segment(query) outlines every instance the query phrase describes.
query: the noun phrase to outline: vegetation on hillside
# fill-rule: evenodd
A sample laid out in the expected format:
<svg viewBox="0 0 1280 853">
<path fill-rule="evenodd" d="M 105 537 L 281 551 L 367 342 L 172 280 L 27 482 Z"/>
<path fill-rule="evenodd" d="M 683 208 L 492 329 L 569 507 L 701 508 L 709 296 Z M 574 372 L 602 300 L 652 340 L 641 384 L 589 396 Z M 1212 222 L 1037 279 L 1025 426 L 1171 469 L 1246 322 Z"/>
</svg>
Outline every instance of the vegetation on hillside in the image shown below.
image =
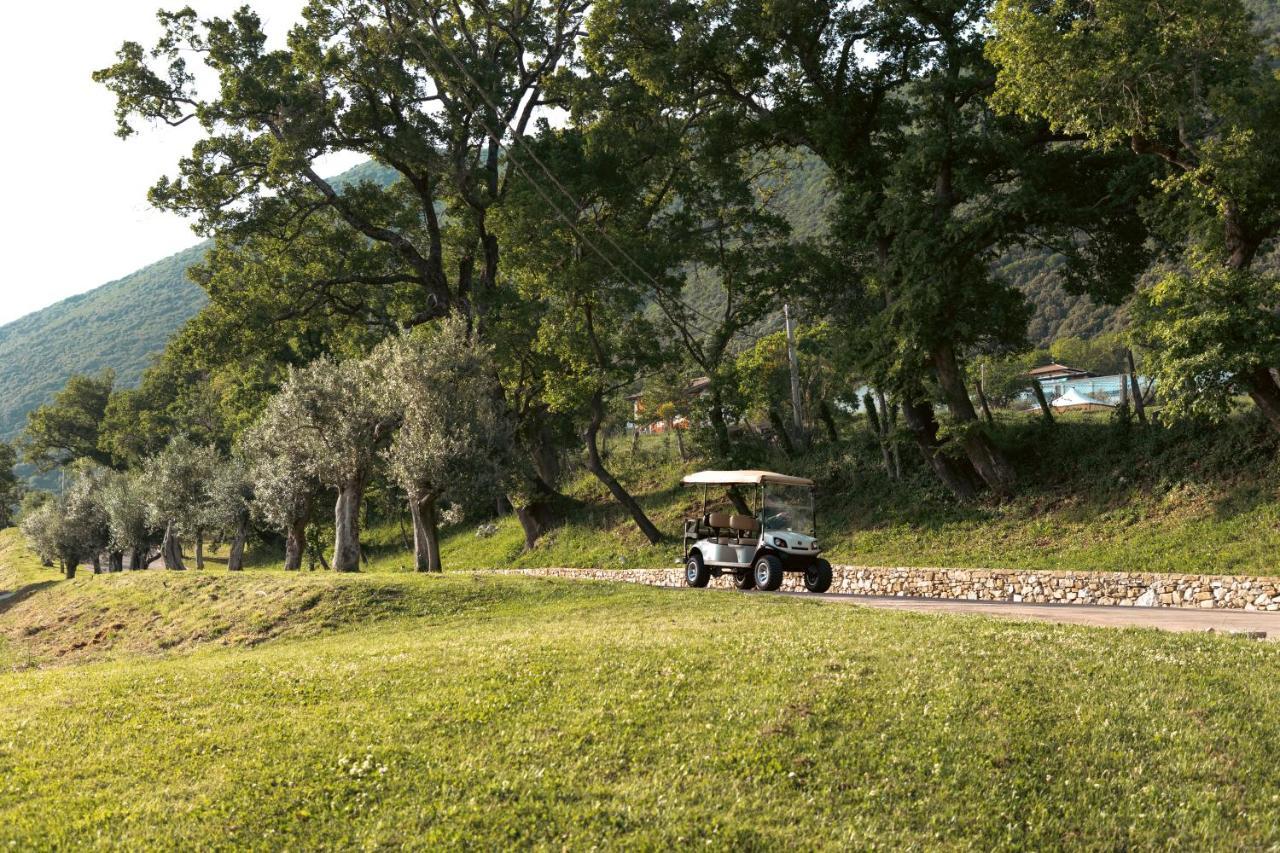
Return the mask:
<svg viewBox="0 0 1280 853">
<path fill-rule="evenodd" d="M 27 413 L 51 399 L 73 375 L 96 375 L 105 370 L 113 371 L 119 384 L 132 386 L 166 343 L 207 301 L 205 293 L 186 278 L 186 270 L 202 256 L 206 248 L 198 245 L 142 269 L 119 280 L 66 300 L 0 327 L 0 441 L 16 438 L 25 426 Z"/>
<path fill-rule="evenodd" d="M 652 546 L 664 536 L 602 445 L 648 403 L 667 427 L 692 424 L 690 450 L 711 465 L 745 464 L 779 452 L 793 468 L 825 458 L 827 482 L 848 483 L 861 466 L 883 462 L 887 493 L 903 488 L 918 515 L 939 487 L 957 518 L 1010 509 L 1043 493 L 1044 473 L 1023 458 L 1029 430 L 992 417 L 1043 353 L 1027 349 L 1028 300 L 1000 270 L 1047 264 L 1068 290 L 1110 305 L 1133 301 L 1130 335 L 1058 336 L 1048 355 L 1100 371 L 1136 371 L 1129 341 L 1143 342 L 1143 369 L 1160 377 L 1164 408 L 1148 419 L 1144 394 L 1117 421 L 1151 449 L 1230 416 L 1241 390 L 1275 426 L 1280 396 L 1269 367 L 1280 332 L 1266 307 L 1277 279 L 1264 260 L 1280 223 L 1266 180 L 1277 82 L 1258 62 L 1264 47 L 1240 4 L 1221 0 L 1206 27 L 1190 7 L 1079 9 L 1054 24 L 1040 7 L 1007 0 L 992 7 L 993 30 L 971 28 L 986 0 L 959 0 L 937 16 L 893 5 L 835 8 L 800 0 L 765 9 L 729 2 L 725 26 L 708 27 L 707 9 L 680 6 L 655 42 L 641 4 L 616 0 L 506 21 L 510 9 L 446 6 L 425 17 L 435 56 L 384 7 L 359 23 L 323 14 L 321 0 L 283 53 L 265 55 L 254 13 L 200 22 L 190 10 L 161 17 L 168 35 L 150 53 L 131 43 L 96 78 L 118 97 L 119 134 L 132 135 L 135 121 L 202 121 L 207 138 L 151 195 L 157 205 L 188 214 L 213 245 L 191 274 L 211 299 L 133 390 L 82 377 L 28 419 L 27 460 L 72 471 L 65 492 L 24 522 L 41 555 L 73 573 L 78 562 L 160 547 L 168 568 L 184 568 L 181 541 L 229 540 L 239 566 L 251 524 L 264 539 L 284 539 L 293 569 L 321 530 L 333 536 L 332 567 L 358 569 L 366 508 L 388 519 L 408 500 L 421 569 L 438 568 L 433 519 L 516 517 L 528 552 L 584 511 L 575 474 L 589 471 Z M 407 327 L 434 341 L 452 324 L 488 365 L 458 378 L 425 354 L 395 382 L 378 355 Z M 480 97 L 507 119 L 495 125 L 471 110 L 431 112 L 415 96 L 426 80 L 445 104 Z M 330 147 L 364 153 L 372 162 L 333 182 L 311 166 Z M 362 75 L 358 101 L 320 97 L 346 88 L 317 57 L 328 50 Z M 785 336 L 762 328 L 788 302 L 806 319 L 792 355 Z M 486 88 L 470 73 L 440 74 L 439 60 L 511 66 Z M 1155 112 L 1097 100 L 1137 78 Z M 202 55 L 219 80 L 206 92 L 183 70 L 185 48 Z M 564 127 L 533 122 L 533 91 L 568 109 Z M 1046 405 L 1038 442 L 1068 446 Z M 511 52 L 490 53 L 466 33 L 479 24 Z M 838 416 L 866 417 L 871 430 L 842 437 Z M 806 61 L 809 49 L 847 58 L 829 67 Z M 1061 85 L 1037 75 L 1041 55 L 1060 71 Z M 165 486 L 141 501 L 139 472 Z M 406 48 L 389 67 L 382 36 Z M 581 49 L 574 76 L 553 69 Z M 1190 66 L 1204 87 L 1166 69 Z M 490 440 L 462 436 L 482 421 Z M 697 402 L 678 389 L 698 377 Z M 473 482 L 476 458 L 493 464 Z M 1063 41 L 1058 23 L 1084 35 Z M 1073 104 L 1098 106 L 1081 119 Z"/>
</svg>

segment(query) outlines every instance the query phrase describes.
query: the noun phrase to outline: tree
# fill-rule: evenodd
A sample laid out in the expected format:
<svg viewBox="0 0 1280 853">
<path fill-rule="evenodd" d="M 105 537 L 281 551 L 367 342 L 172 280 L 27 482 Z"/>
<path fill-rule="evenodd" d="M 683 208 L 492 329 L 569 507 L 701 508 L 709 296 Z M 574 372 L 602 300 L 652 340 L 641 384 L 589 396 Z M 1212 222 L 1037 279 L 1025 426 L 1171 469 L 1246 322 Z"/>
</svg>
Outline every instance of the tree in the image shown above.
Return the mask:
<svg viewBox="0 0 1280 853">
<path fill-rule="evenodd" d="M 385 382 L 388 408 L 400 413 L 399 425 L 385 454 L 391 475 L 407 496 L 414 529 L 415 566 L 418 571 L 442 571 L 438 539 L 439 501 L 452 497 L 460 499 L 476 493 L 496 492 L 506 469 L 503 457 L 509 451 L 511 432 L 497 399 L 491 350 L 469 338 L 465 318 L 453 315 L 431 329 L 423 329 L 388 340 L 371 356 Z"/>
<path fill-rule="evenodd" d="M 128 554 L 130 569 L 137 570 L 147 568 L 151 549 L 156 543 L 156 528 L 148 521 L 147 502 L 147 491 L 150 485 L 140 471 L 115 472 L 107 480 L 102 489 L 101 502 L 106 515 L 109 534 L 109 549 L 112 555 L 112 570 L 122 569 L 124 555 Z"/>
<path fill-rule="evenodd" d="M 385 408 L 385 398 L 378 390 L 380 381 L 368 360 L 350 359 L 343 361 L 322 358 L 305 368 L 292 371 L 278 394 L 270 402 L 263 417 L 296 433 L 296 439 L 288 446 L 296 455 L 288 461 L 298 469 L 290 480 L 312 480 L 337 490 L 333 568 L 338 571 L 359 571 L 361 559 L 360 534 L 360 510 L 378 452 L 378 446 L 394 425 L 394 414 Z"/>
<path fill-rule="evenodd" d="M 107 370 L 97 376 L 73 375 L 50 403 L 41 406 L 29 413 L 26 430 L 21 440 L 21 447 L 25 461 L 35 466 L 39 472 L 46 472 L 83 458 L 101 465 L 110 465 L 112 461 L 110 454 L 99 449 L 99 434 L 106 407 L 114 385 L 114 374 Z"/>
<path fill-rule="evenodd" d="M 196 539 L 197 568 L 203 568 L 203 535 L 206 529 L 202 513 L 211 479 L 219 461 L 219 456 L 215 448 L 198 445 L 185 436 L 177 436 L 161 451 L 147 460 L 143 467 L 147 484 L 147 518 L 150 525 L 163 530 L 162 553 L 166 569 L 185 570 L 181 539 L 189 537 Z"/>
<path fill-rule="evenodd" d="M 684 4 L 605 0 L 593 10 L 592 33 L 649 87 L 700 97 L 766 151 L 778 145 L 813 151 L 828 167 L 840 202 L 830 233 L 831 274 L 814 277 L 833 301 L 828 311 L 866 344 L 858 371 L 902 398 L 906 424 L 939 476 L 960 496 L 972 496 L 976 480 L 1003 496 L 1012 491 L 1015 477 L 1008 460 L 979 421 L 964 380 L 963 363 L 969 352 L 999 353 L 1023 347 L 1028 309 L 1019 291 L 992 274 L 992 262 L 1001 251 L 1024 242 L 1048 243 L 1069 256 L 1074 279 L 1084 286 L 1086 271 L 1107 270 L 1086 280 L 1092 285 L 1140 269 L 1131 181 L 1120 179 L 1036 124 L 998 118 L 987 103 L 995 74 L 983 55 L 985 0 L 953 0 L 940 4 L 897 2 L 855 4 L 792 0 L 764 5 L 748 0 L 709 4 Z M 945 401 L 951 422 L 944 434 L 935 418 L 934 400 Z M 962 460 L 944 450 L 947 440 L 961 447 Z"/>
<path fill-rule="evenodd" d="M 74 578 L 75 566 L 69 566 L 62 560 L 63 552 L 62 534 L 63 518 L 60 499 L 51 499 L 23 513 L 20 523 L 20 528 L 32 551 L 36 553 L 44 565 L 52 566 L 55 561 L 60 561 L 63 574 Z"/>
<path fill-rule="evenodd" d="M 993 15 L 997 33 L 989 52 L 999 71 L 996 103 L 1006 111 L 1043 118 L 1062 132 L 1078 135 L 1099 150 L 1125 149 L 1161 167 L 1160 197 L 1149 208 L 1167 251 L 1182 267 L 1142 296 L 1135 337 L 1151 346 L 1161 387 L 1191 388 L 1204 402 L 1180 394 L 1181 409 L 1222 412 L 1234 385 L 1246 389 L 1273 429 L 1280 430 L 1280 387 L 1271 368 L 1280 363 L 1274 319 L 1274 282 L 1253 268 L 1260 246 L 1280 234 L 1280 189 L 1273 177 L 1280 168 L 1280 81 L 1262 57 L 1263 44 L 1246 9 L 1236 0 L 1138 0 L 1102 2 L 999 0 Z"/>
<path fill-rule="evenodd" d="M 653 544 L 662 537 L 637 500 L 608 468 L 601 447 L 601 432 L 613 401 L 643 373 L 653 370 L 671 357 L 657 326 L 646 315 L 654 294 L 653 285 L 636 283 L 652 268 L 662 272 L 672 259 L 657 230 L 649 228 L 657 212 L 674 201 L 669 189 L 654 189 L 672 164 L 651 134 L 618 131 L 609 121 L 601 120 L 587 131 L 544 129 L 529 147 L 536 148 L 538 161 L 554 173 L 556 188 L 567 194 L 552 199 L 557 215 L 548 217 L 544 191 L 536 178 L 517 182 L 506 206 L 495 219 L 497 228 L 510 245 L 509 272 L 523 297 L 540 305 L 532 349 L 543 358 L 538 376 L 539 395 L 549 411 L 573 419 L 586 452 L 586 467 L 631 516 L 640 532 Z M 646 131 L 665 119 L 646 114 L 638 123 Z"/>
<path fill-rule="evenodd" d="M 253 499 L 253 484 L 246 461 L 236 455 L 219 460 L 212 471 L 201 512 L 203 525 L 208 529 L 217 532 L 220 541 L 229 541 L 230 547 L 227 566 L 229 571 L 239 571 L 243 569 L 245 548 L 250 530 L 251 506 Z"/>
<path fill-rule="evenodd" d="M 65 577 L 73 578 L 79 565 L 87 559 L 93 563 L 95 573 L 101 570 L 100 555 L 110 542 L 107 516 L 102 503 L 102 490 L 110 474 L 107 470 L 83 461 L 71 469 L 67 486 L 63 494 L 43 501 L 24 512 L 20 527 L 30 546 L 45 563 L 58 562 Z"/>
<path fill-rule="evenodd" d="M 297 571 L 301 569 L 307 543 L 306 532 L 311 519 L 320 485 L 307 462 L 308 450 L 293 423 L 291 411 L 281 402 L 272 400 L 258 420 L 242 437 L 241 448 L 248 461 L 254 496 L 251 508 L 261 519 L 285 535 L 285 571 Z"/>
<path fill-rule="evenodd" d="M 14 470 L 17 462 L 16 449 L 10 444 L 0 441 L 0 528 L 10 527 L 15 522 L 15 512 L 23 496 L 24 489 Z"/>
<path fill-rule="evenodd" d="M 551 79 L 573 58 L 588 0 L 555 0 L 542 4 L 398 0 L 375 4 L 312 0 L 284 48 L 270 50 L 258 16 L 245 6 L 229 18 L 200 21 L 192 10 L 159 13 L 165 33 L 152 50 L 126 41 L 112 66 L 94 74 L 117 98 L 118 133 L 128 137 L 138 120 L 174 125 L 197 121 L 204 132 L 174 178 L 161 179 L 150 193 L 155 205 L 192 217 L 199 232 L 216 240 L 214 252 L 198 277 L 219 309 L 234 318 L 271 305 L 271 320 L 344 316 L 386 335 L 398 324 L 420 324 L 458 310 L 475 317 L 480 335 L 486 334 L 485 314 L 501 305 L 499 269 L 503 246 L 490 226 L 490 211 L 501 205 L 518 170 L 512 167 L 535 111 L 546 106 Z M 393 169 L 395 181 L 336 187 L 317 173 L 317 160 L 335 152 L 356 152 Z M 516 510 L 533 538 L 556 519 L 554 483 L 534 478 L 517 490 Z M 218 90 L 202 93 L 185 63 L 187 55 L 201 56 Z M 546 433 L 537 427 L 517 431 L 521 441 L 537 441 Z M 524 448 L 535 459 L 543 454 L 537 445 Z M 513 416 L 539 415 L 512 407 Z"/>
</svg>

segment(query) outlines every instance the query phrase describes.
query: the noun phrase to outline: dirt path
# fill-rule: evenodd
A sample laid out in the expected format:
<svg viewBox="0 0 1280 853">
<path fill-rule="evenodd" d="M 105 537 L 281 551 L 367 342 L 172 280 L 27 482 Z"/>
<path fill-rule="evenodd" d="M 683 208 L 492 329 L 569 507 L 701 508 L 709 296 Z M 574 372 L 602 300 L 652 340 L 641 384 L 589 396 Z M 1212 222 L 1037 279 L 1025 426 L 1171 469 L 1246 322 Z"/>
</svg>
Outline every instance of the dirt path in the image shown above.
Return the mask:
<svg viewBox="0 0 1280 853">
<path fill-rule="evenodd" d="M 1105 627 L 1147 627 L 1180 632 L 1214 632 L 1251 635 L 1259 639 L 1280 640 L 1280 614 L 1217 609 L 1201 610 L 1185 608 L 1098 606 L 1067 604 L 1036 604 L 834 594 L 817 596 L 807 593 L 788 592 L 760 593 L 751 594 L 776 595 L 809 599 L 818 598 L 827 602 L 923 613 L 973 615 L 1020 620 L 1032 620 Z"/>
</svg>

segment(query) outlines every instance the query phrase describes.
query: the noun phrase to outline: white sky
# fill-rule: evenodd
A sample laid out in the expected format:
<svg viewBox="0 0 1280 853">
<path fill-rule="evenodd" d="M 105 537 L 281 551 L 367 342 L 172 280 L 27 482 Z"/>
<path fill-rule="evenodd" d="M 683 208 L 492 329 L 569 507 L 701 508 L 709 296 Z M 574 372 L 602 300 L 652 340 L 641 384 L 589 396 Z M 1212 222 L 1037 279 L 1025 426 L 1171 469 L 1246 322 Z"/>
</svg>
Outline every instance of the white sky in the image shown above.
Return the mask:
<svg viewBox="0 0 1280 853">
<path fill-rule="evenodd" d="M 246 2 L 259 13 L 272 40 L 281 40 L 299 15 L 305 0 L 66 0 L 62 3 L 6 3 L 0 31 L 0 161 L 6 165 L 0 178 L 5 203 L 0 204 L 0 324 L 115 279 L 198 242 L 185 220 L 150 208 L 145 193 L 160 175 L 170 173 L 198 135 L 198 128 L 134 125 L 141 132 L 127 141 L 114 137 L 113 97 L 90 79 L 91 71 L 110 65 L 121 42 L 129 38 L 150 46 L 160 31 L 155 19 L 156 8 L 178 9 L 190 3 L 202 17 L 223 16 Z M 348 156 L 322 164 L 330 175 L 351 166 L 361 158 Z"/>
</svg>

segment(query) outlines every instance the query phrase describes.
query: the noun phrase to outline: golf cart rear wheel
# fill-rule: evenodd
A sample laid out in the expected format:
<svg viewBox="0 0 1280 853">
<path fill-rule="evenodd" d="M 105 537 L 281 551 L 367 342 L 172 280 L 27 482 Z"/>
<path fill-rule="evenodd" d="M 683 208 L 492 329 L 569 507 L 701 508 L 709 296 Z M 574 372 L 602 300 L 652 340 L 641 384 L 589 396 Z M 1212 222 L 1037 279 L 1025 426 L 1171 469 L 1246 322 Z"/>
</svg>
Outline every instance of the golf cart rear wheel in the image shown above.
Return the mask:
<svg viewBox="0 0 1280 853">
<path fill-rule="evenodd" d="M 686 581 L 689 587 L 703 588 L 708 585 L 710 578 L 710 571 L 705 565 L 700 552 L 694 551 L 689 556 L 686 565 Z"/>
<path fill-rule="evenodd" d="M 814 593 L 823 593 L 829 590 L 832 583 L 832 566 L 826 559 L 818 559 L 805 570 L 804 583 L 807 590 Z"/>
<path fill-rule="evenodd" d="M 749 569 L 741 569 L 734 572 L 734 586 L 740 590 L 750 590 L 754 588 L 756 584 L 753 572 Z"/>
<path fill-rule="evenodd" d="M 781 562 L 776 556 L 766 554 L 757 559 L 753 568 L 754 581 L 757 588 L 764 591 L 774 591 L 780 588 L 783 580 L 783 570 Z"/>
</svg>

